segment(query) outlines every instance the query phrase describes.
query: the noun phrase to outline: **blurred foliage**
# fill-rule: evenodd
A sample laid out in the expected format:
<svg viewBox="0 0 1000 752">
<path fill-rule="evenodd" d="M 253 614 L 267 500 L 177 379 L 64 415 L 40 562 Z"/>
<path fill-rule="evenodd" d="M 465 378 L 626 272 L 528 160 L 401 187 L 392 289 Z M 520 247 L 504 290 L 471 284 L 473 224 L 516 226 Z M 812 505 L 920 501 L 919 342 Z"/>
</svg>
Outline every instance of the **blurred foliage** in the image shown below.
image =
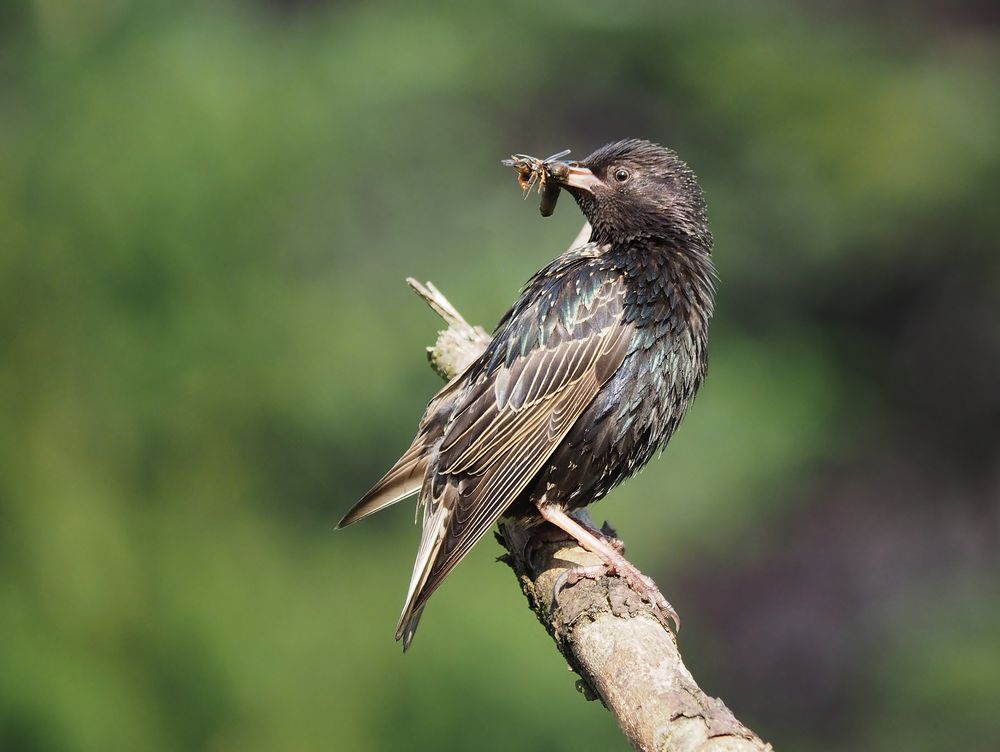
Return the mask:
<svg viewBox="0 0 1000 752">
<path fill-rule="evenodd" d="M 837 16 L 820 4 L 446 4 L 434 10 L 412 4 L 13 0 L 0 9 L 0 748 L 13 750 L 626 749 L 610 715 L 583 699 L 486 539 L 433 600 L 413 650 L 404 659 L 390 637 L 417 543 L 409 505 L 334 535 L 333 522 L 405 448 L 423 405 L 438 385 L 421 354 L 439 324 L 401 284 L 407 274 L 435 281 L 472 322 L 494 323 L 527 277 L 573 238 L 581 219 L 569 200 L 543 222 L 497 161 L 512 151 L 585 153 L 611 139 L 639 135 L 673 145 L 698 171 L 709 198 L 722 282 L 709 383 L 668 453 L 596 510 L 616 523 L 635 561 L 654 574 L 685 619 L 682 647 L 698 678 L 779 749 L 995 750 L 1000 744 L 996 563 L 1000 452 L 1000 331 L 996 204 L 1000 198 L 999 51 L 987 4 L 855 6 Z"/>
</svg>

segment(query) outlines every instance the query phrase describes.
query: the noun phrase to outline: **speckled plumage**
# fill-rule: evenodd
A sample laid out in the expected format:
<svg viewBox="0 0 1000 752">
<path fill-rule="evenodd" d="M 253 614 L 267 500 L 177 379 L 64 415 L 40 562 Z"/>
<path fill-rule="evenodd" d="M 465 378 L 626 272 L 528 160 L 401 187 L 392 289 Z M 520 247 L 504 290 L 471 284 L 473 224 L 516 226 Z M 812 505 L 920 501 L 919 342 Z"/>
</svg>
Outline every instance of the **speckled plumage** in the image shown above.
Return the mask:
<svg viewBox="0 0 1000 752">
<path fill-rule="evenodd" d="M 672 436 L 706 375 L 708 325 L 713 312 L 714 284 L 710 238 L 701 191 L 692 173 L 673 152 L 649 142 L 630 140 L 604 146 L 581 163 L 590 182 L 586 190 L 565 184 L 592 225 L 591 242 L 564 253 L 533 276 L 514 305 L 501 320 L 484 353 L 431 400 L 411 449 L 342 521 L 345 525 L 419 490 L 424 532 L 397 636 L 408 646 L 427 598 L 471 547 L 504 514 L 539 521 L 538 503 L 574 509 L 596 501 L 643 466 Z"/>
</svg>

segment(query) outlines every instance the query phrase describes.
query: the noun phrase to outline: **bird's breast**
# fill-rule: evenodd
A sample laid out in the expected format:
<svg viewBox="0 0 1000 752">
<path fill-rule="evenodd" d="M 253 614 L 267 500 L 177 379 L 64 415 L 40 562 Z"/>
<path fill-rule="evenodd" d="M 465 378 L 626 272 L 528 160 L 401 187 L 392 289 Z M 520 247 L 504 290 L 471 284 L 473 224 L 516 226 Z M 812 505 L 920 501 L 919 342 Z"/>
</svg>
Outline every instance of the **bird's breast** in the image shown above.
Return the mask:
<svg viewBox="0 0 1000 752">
<path fill-rule="evenodd" d="M 616 374 L 607 382 L 553 455 L 540 490 L 569 507 L 583 506 L 601 498 L 617 485 L 638 471 L 668 442 L 698 390 L 705 373 L 704 342 L 692 337 L 657 336 L 638 328 L 634 335 L 631 350 Z"/>
<path fill-rule="evenodd" d="M 688 332 L 655 332 L 656 326 L 637 329 L 633 341 L 633 349 L 620 371 L 608 384 L 610 398 L 617 399 L 617 406 L 610 416 L 615 426 L 610 452 L 621 451 L 620 460 L 629 475 L 646 463 L 670 438 L 694 397 L 704 377 L 706 366 L 706 354 L 704 341 Z"/>
</svg>

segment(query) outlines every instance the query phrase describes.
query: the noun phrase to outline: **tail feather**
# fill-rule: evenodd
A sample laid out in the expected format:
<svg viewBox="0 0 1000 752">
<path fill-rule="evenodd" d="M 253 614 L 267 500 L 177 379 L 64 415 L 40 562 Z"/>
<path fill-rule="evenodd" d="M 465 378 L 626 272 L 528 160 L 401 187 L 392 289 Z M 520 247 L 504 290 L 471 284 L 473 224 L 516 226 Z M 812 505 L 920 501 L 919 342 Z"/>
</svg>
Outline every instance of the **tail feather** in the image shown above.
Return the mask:
<svg viewBox="0 0 1000 752">
<path fill-rule="evenodd" d="M 429 514 L 425 513 L 421 540 L 414 563 L 411 579 L 404 605 L 395 634 L 396 640 L 402 640 L 404 652 L 409 648 L 427 600 L 441 582 L 441 577 L 432 580 L 439 555 L 448 533 L 448 524 L 451 517 L 451 504 L 445 503 L 445 499 L 436 499 L 433 511 Z M 454 487 L 446 487 L 445 493 L 455 493 Z"/>
<path fill-rule="evenodd" d="M 401 621 L 397 629 L 396 640 L 402 640 L 404 653 L 408 650 L 411 644 L 424 609 L 423 605 L 408 614 L 404 612 L 405 621 Z"/>
<path fill-rule="evenodd" d="M 424 445 L 415 443 L 371 490 L 347 512 L 337 525 L 338 530 L 371 515 L 416 493 L 420 490 L 426 465 L 426 459 L 423 455 Z"/>
<path fill-rule="evenodd" d="M 441 538 L 437 536 L 427 537 L 426 533 L 418 551 L 408 592 L 395 634 L 396 641 L 403 640 L 403 648 L 404 652 L 409 648 L 430 593 L 425 587 L 435 559 L 440 546 Z"/>
</svg>

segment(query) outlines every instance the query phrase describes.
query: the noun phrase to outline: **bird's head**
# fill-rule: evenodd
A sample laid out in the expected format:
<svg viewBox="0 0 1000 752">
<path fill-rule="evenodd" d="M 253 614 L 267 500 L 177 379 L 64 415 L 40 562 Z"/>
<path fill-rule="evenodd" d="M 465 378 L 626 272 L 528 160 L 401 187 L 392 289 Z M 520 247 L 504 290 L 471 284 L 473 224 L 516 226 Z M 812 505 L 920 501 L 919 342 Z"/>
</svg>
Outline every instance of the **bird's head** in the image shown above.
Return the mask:
<svg viewBox="0 0 1000 752">
<path fill-rule="evenodd" d="M 581 162 L 555 162 L 550 167 L 550 174 L 563 188 L 571 193 L 592 226 L 592 240 L 599 242 L 624 243 L 643 238 L 696 244 L 707 252 L 712 246 L 702 191 L 693 172 L 672 150 L 645 140 L 630 139 L 611 143 L 598 149 Z"/>
</svg>

